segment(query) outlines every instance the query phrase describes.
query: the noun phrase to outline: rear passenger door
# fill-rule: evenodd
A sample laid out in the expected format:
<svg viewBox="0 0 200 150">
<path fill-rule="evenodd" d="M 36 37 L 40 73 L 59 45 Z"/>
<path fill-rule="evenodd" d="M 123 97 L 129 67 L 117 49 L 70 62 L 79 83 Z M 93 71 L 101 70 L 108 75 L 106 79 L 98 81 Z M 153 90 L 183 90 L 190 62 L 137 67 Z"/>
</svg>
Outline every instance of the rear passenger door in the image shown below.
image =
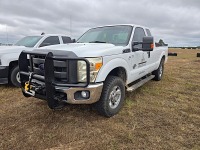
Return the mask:
<svg viewBox="0 0 200 150">
<path fill-rule="evenodd" d="M 144 52 L 144 56 L 147 61 L 148 59 L 148 65 L 154 63 L 152 62 L 153 58 L 152 60 L 152 55 L 153 51 L 148 51 L 150 52 Z M 145 29 L 147 36 L 152 36 L 150 30 L 149 29 Z"/>
<path fill-rule="evenodd" d="M 48 37 L 41 43 L 39 47 L 42 47 L 52 45 L 60 44 L 59 37 L 57 36 L 50 36 Z"/>
<path fill-rule="evenodd" d="M 144 56 L 146 60 L 148 60 L 146 71 L 148 71 L 150 74 L 155 68 L 155 64 L 157 60 L 158 62 L 159 58 L 156 56 L 161 56 L 157 53 L 160 53 L 160 51 L 157 51 L 155 47 L 154 47 L 153 51 L 148 52 L 144 52 Z M 152 35 L 149 29 L 145 29 L 146 31 L 147 36 L 152 36 Z"/>
</svg>

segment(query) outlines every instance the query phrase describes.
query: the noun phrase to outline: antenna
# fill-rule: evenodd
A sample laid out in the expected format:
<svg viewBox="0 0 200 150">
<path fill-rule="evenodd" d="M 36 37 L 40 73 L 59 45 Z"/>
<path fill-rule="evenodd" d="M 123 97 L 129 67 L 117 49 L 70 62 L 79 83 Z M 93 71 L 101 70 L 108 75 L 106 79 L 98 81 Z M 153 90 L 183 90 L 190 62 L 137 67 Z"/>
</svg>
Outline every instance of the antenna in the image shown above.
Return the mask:
<svg viewBox="0 0 200 150">
<path fill-rule="evenodd" d="M 6 31 L 6 45 L 8 45 L 8 35 L 7 28 L 7 24 L 5 25 Z"/>
<path fill-rule="evenodd" d="M 70 38 L 71 36 L 71 27 L 72 23 L 71 18 L 71 14 L 70 17 Z"/>
</svg>

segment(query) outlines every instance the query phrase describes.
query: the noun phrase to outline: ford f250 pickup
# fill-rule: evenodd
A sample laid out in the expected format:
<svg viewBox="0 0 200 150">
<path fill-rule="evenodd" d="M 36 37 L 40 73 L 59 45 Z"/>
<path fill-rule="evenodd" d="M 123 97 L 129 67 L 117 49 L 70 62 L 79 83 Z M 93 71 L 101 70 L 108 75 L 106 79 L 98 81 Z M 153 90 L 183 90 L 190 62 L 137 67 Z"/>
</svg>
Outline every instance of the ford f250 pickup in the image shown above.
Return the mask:
<svg viewBox="0 0 200 150">
<path fill-rule="evenodd" d="M 63 107 L 64 103 L 77 104 L 93 104 L 99 113 L 107 117 L 110 117 L 118 113 L 122 107 L 125 100 L 125 90 L 131 92 L 150 80 L 154 80 L 158 81 L 162 79 L 164 69 L 164 65 L 168 57 L 168 46 L 156 47 L 154 40 L 149 29 L 143 26 L 128 24 L 123 24 L 121 25 L 112 25 L 93 28 L 84 33 L 76 42 L 66 45 L 47 46 L 43 51 L 36 50 L 32 51 L 24 51 L 20 54 L 19 61 L 20 74 L 22 93 L 27 97 L 34 97 L 45 100 L 47 101 L 48 105 L 51 109 L 55 109 Z"/>
</svg>

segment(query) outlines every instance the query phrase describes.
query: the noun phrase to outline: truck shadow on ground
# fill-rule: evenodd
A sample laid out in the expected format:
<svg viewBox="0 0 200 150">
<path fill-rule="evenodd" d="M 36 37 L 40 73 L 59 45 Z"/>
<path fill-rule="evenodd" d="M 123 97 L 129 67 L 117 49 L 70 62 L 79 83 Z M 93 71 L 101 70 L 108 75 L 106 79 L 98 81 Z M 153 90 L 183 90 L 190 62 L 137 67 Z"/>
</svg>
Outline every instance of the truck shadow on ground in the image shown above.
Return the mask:
<svg viewBox="0 0 200 150">
<path fill-rule="evenodd" d="M 49 108 L 46 101 L 37 99 L 32 97 L 28 98 L 24 97 L 22 93 L 20 88 L 18 88 L 8 85 L 0 85 L 0 88 L 3 94 L 0 95 L 8 104 L 12 104 L 10 106 L 5 109 L 8 109 L 10 113 L 11 112 L 17 117 L 24 116 L 24 117 L 20 119 L 24 120 L 21 122 L 26 122 L 26 120 L 31 120 L 34 122 L 39 122 L 43 124 L 47 124 L 51 123 L 60 122 L 67 123 L 64 121 L 70 121 L 75 123 L 77 119 L 78 120 L 82 120 L 84 122 L 90 121 L 90 122 L 102 120 L 102 121 L 105 120 L 109 119 L 105 117 L 100 115 L 96 110 L 93 105 L 78 105 L 66 104 L 62 109 L 58 110 L 53 110 Z M 129 103 L 136 103 L 138 99 L 137 100 L 137 95 L 140 94 L 144 93 L 143 88 L 151 88 L 151 84 L 147 84 L 140 88 L 132 92 L 126 92 L 126 99 L 123 106 L 130 105 L 126 103 L 128 102 Z M 113 117 L 112 118 L 120 117 L 120 114 Z"/>
<path fill-rule="evenodd" d="M 104 120 L 109 119 L 105 117 L 100 115 L 95 108 L 93 104 L 89 105 L 79 105 L 67 104 L 62 108 L 57 110 L 53 110 L 49 108 L 46 101 L 41 100 L 37 100 L 34 98 L 28 98 L 35 103 L 31 105 L 33 107 L 37 107 L 32 109 L 35 109 L 36 111 L 40 110 L 41 114 L 40 115 L 46 114 L 44 115 L 45 119 L 50 120 L 57 120 L 57 121 L 63 118 L 70 120 L 70 118 L 73 118 L 73 120 L 79 119 L 83 120 L 82 119 L 87 122 L 88 121 L 93 122 L 100 120 Z M 137 98 L 137 94 L 141 94 L 143 93 L 142 88 L 144 87 L 141 87 L 134 91 L 130 93 L 131 92 L 126 92 L 126 98 L 124 103 L 124 107 L 126 107 L 127 103 L 127 101 L 131 101 L 131 103 L 136 103 L 137 101 L 136 96 Z M 116 118 L 118 115 L 118 118 L 120 114 L 113 117 L 111 118 Z M 150 85 L 145 85 L 148 86 L 152 86 Z M 43 119 L 40 121 L 44 121 Z M 36 105 L 34 106 L 33 105 Z M 123 111 L 123 108 L 122 109 Z"/>
</svg>

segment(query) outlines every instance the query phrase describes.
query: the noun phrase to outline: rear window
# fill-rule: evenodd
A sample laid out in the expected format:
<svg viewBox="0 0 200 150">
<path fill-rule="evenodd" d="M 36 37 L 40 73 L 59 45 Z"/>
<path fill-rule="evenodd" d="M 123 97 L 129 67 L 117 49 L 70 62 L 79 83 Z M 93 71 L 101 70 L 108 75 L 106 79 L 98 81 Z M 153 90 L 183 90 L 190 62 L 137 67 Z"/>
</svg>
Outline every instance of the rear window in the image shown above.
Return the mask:
<svg viewBox="0 0 200 150">
<path fill-rule="evenodd" d="M 70 37 L 62 36 L 62 39 L 64 44 L 68 43 L 72 43 L 72 41 Z"/>
<path fill-rule="evenodd" d="M 151 30 L 147 29 L 146 30 L 148 36 L 152 36 L 150 31 Z"/>
<path fill-rule="evenodd" d="M 47 37 L 41 44 L 40 47 L 52 45 L 60 44 L 59 37 L 57 36 L 49 36 L 51 37 Z"/>
</svg>

